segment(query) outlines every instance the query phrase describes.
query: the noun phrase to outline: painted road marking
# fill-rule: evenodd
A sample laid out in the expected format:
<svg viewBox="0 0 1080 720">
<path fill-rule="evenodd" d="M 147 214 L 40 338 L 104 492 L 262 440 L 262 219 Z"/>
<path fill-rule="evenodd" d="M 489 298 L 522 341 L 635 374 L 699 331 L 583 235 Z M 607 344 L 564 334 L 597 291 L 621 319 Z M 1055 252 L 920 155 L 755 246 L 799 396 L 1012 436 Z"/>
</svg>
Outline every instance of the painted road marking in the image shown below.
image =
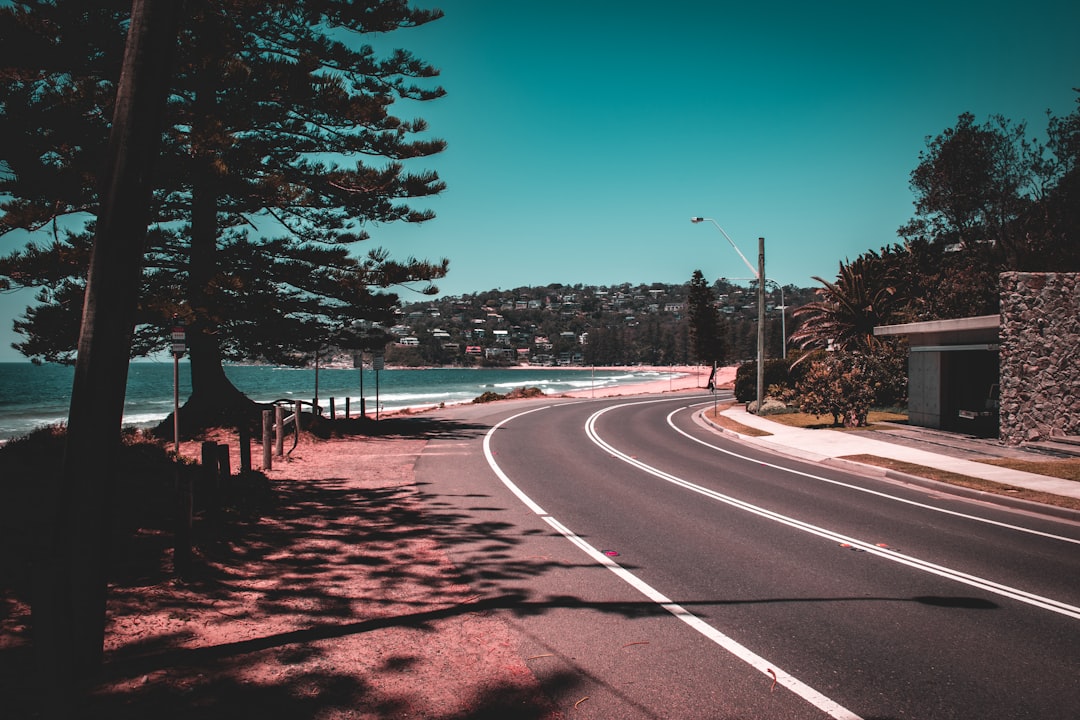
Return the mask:
<svg viewBox="0 0 1080 720">
<path fill-rule="evenodd" d="M 1044 609 L 1075 619 L 1080 619 L 1080 607 L 1075 606 L 982 578 L 880 547 L 872 542 L 868 542 L 801 521 L 687 481 L 648 465 L 618 450 L 598 436 L 595 429 L 596 420 L 608 411 L 634 404 L 628 403 L 607 407 L 591 415 L 585 424 L 586 434 L 596 445 L 620 460 L 667 482 L 715 500 L 802 531 L 840 544 L 844 543 L 887 560 Z M 782 470 L 781 466 L 774 465 L 750 458 L 743 458 L 750 462 Z M 807 474 L 797 471 L 789 471 L 801 475 Z"/>
<path fill-rule="evenodd" d="M 699 444 L 732 457 L 803 477 L 827 483 L 928 510 L 1033 535 L 1073 544 L 1080 545 L 1080 539 L 1063 536 L 964 513 L 931 505 L 863 487 L 751 458 L 712 444 L 690 434 L 675 426 L 672 420 L 673 416 L 688 408 L 681 408 L 667 415 L 668 425 L 677 433 Z"/>
<path fill-rule="evenodd" d="M 747 648 L 674 602 L 578 536 L 549 514 L 518 487 L 500 468 L 490 447 L 490 440 L 495 431 L 510 421 L 533 412 L 545 409 L 552 406 L 544 406 L 513 415 L 494 425 L 485 436 L 483 444 L 484 453 L 489 465 L 504 484 L 515 496 L 553 528 L 593 559 L 656 604 L 711 641 L 806 701 L 837 720 L 862 720 L 860 717 Z"/>
</svg>

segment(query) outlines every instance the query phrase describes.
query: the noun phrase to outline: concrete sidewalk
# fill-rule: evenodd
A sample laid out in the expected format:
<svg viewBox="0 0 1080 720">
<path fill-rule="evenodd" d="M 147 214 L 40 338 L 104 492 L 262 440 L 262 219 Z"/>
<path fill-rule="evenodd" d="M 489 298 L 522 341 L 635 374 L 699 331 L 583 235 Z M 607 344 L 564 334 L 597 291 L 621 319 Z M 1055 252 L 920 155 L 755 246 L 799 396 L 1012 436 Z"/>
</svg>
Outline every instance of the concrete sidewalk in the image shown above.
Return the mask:
<svg viewBox="0 0 1080 720">
<path fill-rule="evenodd" d="M 736 436 L 742 441 L 778 453 L 814 462 L 853 466 L 857 470 L 940 487 L 944 484 L 881 468 L 843 459 L 853 455 L 872 455 L 934 468 L 1015 487 L 1080 499 L 1080 483 L 1073 481 L 1009 469 L 933 451 L 929 444 L 926 450 L 870 437 L 861 432 L 820 429 L 810 430 L 792 427 L 747 412 L 742 405 L 737 404 L 720 413 L 741 424 L 770 433 L 759 437 L 739 433 L 709 424 L 725 433 Z M 1010 505 L 1042 509 L 1057 515 L 1080 520 L 1080 512 L 1024 501 L 980 491 L 973 491 L 948 485 L 951 491 L 995 502 L 1003 500 Z"/>
</svg>

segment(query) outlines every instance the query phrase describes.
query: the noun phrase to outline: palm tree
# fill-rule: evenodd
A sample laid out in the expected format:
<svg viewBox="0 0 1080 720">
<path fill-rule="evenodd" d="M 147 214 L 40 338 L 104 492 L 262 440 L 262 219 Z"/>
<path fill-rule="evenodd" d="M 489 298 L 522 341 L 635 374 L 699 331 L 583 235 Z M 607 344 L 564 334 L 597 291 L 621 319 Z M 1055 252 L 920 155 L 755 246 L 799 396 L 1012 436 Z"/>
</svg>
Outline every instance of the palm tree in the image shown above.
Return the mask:
<svg viewBox="0 0 1080 720">
<path fill-rule="evenodd" d="M 873 327 L 889 322 L 895 315 L 901 302 L 893 273 L 877 254 L 872 251 L 845 264 L 841 262 L 836 282 L 829 282 L 819 277 L 812 277 L 824 286 L 815 290 L 820 299 L 793 310 L 792 315 L 801 323 L 788 339 L 791 344 L 805 350 L 831 347 L 838 350 L 874 350 L 882 343 L 873 334 Z"/>
</svg>

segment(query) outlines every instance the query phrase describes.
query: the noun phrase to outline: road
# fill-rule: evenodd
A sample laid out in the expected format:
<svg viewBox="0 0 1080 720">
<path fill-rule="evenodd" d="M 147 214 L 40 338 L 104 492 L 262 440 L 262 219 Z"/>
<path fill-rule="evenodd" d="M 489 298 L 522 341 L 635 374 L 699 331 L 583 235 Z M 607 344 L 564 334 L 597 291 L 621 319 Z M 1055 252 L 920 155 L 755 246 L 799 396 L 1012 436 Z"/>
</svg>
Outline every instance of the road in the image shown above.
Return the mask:
<svg viewBox="0 0 1080 720">
<path fill-rule="evenodd" d="M 431 440 L 415 467 L 425 503 L 444 528 L 453 527 L 449 551 L 471 585 L 518 630 L 530 667 L 567 716 L 586 718 L 980 718 L 1080 718 L 1080 526 L 763 453 L 717 434 L 694 418 L 713 401 L 704 395 L 666 395 L 648 398 L 510 403 L 446 411 L 458 429 Z"/>
</svg>

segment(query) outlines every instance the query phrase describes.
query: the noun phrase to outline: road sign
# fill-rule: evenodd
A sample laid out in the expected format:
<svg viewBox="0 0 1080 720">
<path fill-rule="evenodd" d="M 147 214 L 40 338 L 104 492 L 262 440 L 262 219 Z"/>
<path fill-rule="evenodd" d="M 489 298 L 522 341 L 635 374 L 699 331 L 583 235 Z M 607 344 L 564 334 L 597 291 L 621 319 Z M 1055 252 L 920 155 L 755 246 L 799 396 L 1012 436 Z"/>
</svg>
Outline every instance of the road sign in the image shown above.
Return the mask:
<svg viewBox="0 0 1080 720">
<path fill-rule="evenodd" d="M 185 330 L 182 325 L 178 325 L 172 327 L 172 353 L 179 356 L 184 354 L 186 350 L 186 343 Z"/>
<path fill-rule="evenodd" d="M 383 355 L 373 355 L 373 370 L 378 371 L 383 370 L 385 365 Z"/>
</svg>

